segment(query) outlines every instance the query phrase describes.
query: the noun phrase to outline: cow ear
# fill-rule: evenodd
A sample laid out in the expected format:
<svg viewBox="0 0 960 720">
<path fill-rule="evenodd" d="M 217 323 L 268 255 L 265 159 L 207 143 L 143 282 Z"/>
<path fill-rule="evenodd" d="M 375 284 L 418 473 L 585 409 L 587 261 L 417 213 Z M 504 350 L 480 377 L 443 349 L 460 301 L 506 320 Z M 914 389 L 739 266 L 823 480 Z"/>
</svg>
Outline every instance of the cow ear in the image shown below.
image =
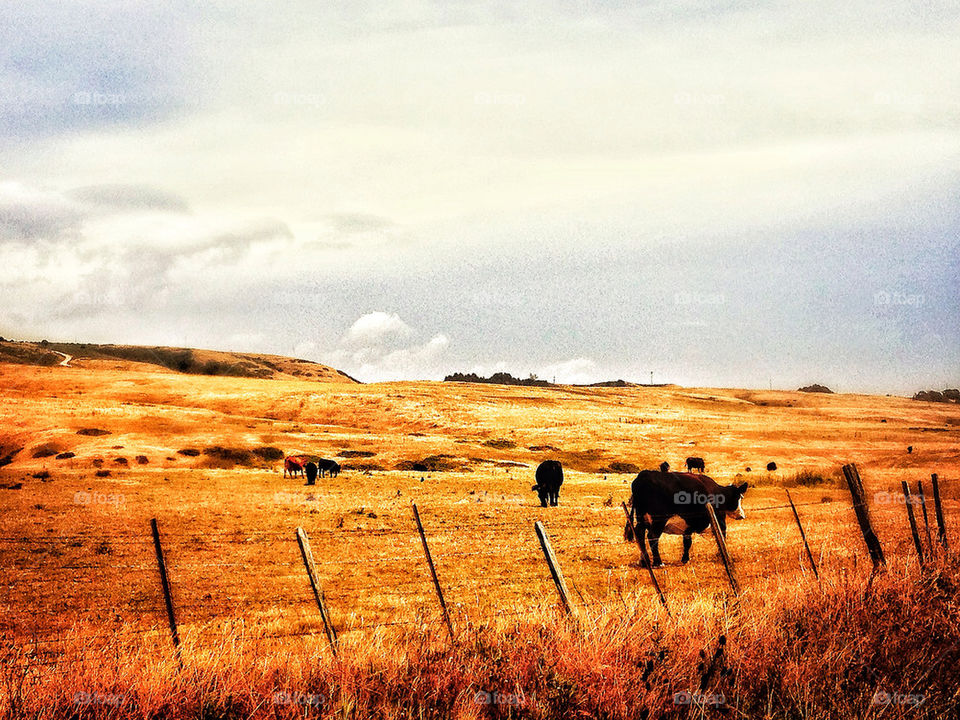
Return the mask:
<svg viewBox="0 0 960 720">
<path fill-rule="evenodd" d="M 736 487 L 739 492 L 741 495 L 745 494 L 748 488 L 748 483 L 744 481 L 744 482 L 739 483 Z"/>
</svg>

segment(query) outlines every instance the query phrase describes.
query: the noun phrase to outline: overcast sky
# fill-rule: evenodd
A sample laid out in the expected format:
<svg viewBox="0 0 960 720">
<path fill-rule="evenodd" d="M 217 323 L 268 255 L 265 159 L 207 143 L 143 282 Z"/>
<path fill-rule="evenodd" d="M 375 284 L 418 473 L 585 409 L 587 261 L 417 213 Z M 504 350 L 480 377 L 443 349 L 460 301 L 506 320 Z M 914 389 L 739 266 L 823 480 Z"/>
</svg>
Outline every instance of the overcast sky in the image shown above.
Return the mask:
<svg viewBox="0 0 960 720">
<path fill-rule="evenodd" d="M 290 354 L 326 362 L 364 380 L 438 378 L 455 371 L 534 373 L 566 383 L 628 378 L 707 385 L 793 388 L 817 381 L 839 390 L 902 393 L 960 383 L 960 7 L 955 0 L 799 0 L 780 2 L 542 0 L 483 3 L 458 0 L 224 2 L 55 0 L 0 4 L 0 335 L 17 338 L 178 345 Z"/>
</svg>

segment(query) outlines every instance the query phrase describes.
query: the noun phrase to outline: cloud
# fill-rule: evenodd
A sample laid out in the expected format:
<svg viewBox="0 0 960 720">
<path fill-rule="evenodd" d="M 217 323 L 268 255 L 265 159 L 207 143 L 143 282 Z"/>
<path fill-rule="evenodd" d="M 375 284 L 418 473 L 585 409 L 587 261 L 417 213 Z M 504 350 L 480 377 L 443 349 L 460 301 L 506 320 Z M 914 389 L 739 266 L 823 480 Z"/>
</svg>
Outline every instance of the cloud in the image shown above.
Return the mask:
<svg viewBox="0 0 960 720">
<path fill-rule="evenodd" d="M 362 316 L 354 322 L 345 335 L 344 340 L 345 345 L 361 348 L 379 347 L 405 339 L 413 333 L 412 329 L 396 314 L 392 314 L 380 311 L 376 311 Z"/>
<path fill-rule="evenodd" d="M 77 0 L 67 3 L 0 5 L 0 42 L 4 55 L 4 65 L 0 80 L 0 134 L 39 139 L 67 131 L 123 126 L 167 118 L 189 105 L 196 106 L 196 98 L 187 98 L 184 91 L 195 68 L 196 51 L 191 40 L 190 8 L 177 0 L 161 5 L 134 3 L 120 6 L 105 0 Z"/>
<path fill-rule="evenodd" d="M 440 332 L 424 342 L 411 341 L 417 332 L 401 319 L 398 314 L 376 311 L 359 317 L 341 338 L 336 348 L 327 352 L 320 352 L 319 343 L 311 340 L 300 342 L 295 349 L 298 354 L 316 358 L 325 363 L 345 371 L 363 381 L 371 382 L 410 379 L 441 379 L 444 371 L 442 365 L 450 345 L 450 337 Z"/>
<path fill-rule="evenodd" d="M 443 334 L 438 334 L 425 343 L 392 351 L 384 355 L 369 358 L 357 368 L 356 373 L 359 379 L 382 381 L 413 379 L 442 379 L 442 371 L 438 364 L 444 356 L 450 344 L 449 338 Z"/>
<path fill-rule="evenodd" d="M 71 200 L 58 193 L 30 187 L 14 182 L 0 183 L 0 241 L 29 241 L 38 239 L 57 240 L 69 231 L 75 230 L 86 214 L 85 208 L 79 203 Z"/>
<path fill-rule="evenodd" d="M 541 366 L 536 373 L 539 378 L 561 384 L 587 384 L 614 379 L 609 377 L 603 377 L 600 368 L 594 360 L 584 357 L 577 358 Z"/>
<path fill-rule="evenodd" d="M 185 213 L 189 211 L 189 206 L 183 198 L 160 189 L 144 185 L 118 184 L 107 184 L 82 187 L 69 191 L 67 195 L 80 201 L 106 210 L 129 211 L 157 210 L 166 212 Z"/>
<path fill-rule="evenodd" d="M 903 386 L 928 365 L 947 375 L 957 365 L 957 350 L 905 367 L 925 335 L 957 347 L 957 218 L 960 90 L 947 62 L 960 48 L 960 5 L 896 0 L 788 3 L 606 2 L 455 3 L 427 0 L 381 3 L 247 2 L 228 13 L 200 12 L 183 0 L 159 4 L 77 0 L 66 3 L 9 3 L 0 10 L 0 165 L 7 182 L 0 190 L 0 308 L 18 327 L 74 339 L 225 343 L 260 332 L 287 351 L 306 335 L 317 352 L 338 352 L 346 368 L 392 378 L 401 366 L 417 377 L 497 362 L 506 370 L 574 380 L 608 379 L 636 371 L 731 382 L 801 363 L 853 376 L 859 371 L 827 368 L 833 358 Z M 888 308 L 879 328 L 866 322 L 861 295 L 902 290 L 930 298 L 922 308 Z M 348 325 L 374 308 L 391 308 L 377 320 Z M 722 294 L 722 304 L 695 293 Z"/>
</svg>

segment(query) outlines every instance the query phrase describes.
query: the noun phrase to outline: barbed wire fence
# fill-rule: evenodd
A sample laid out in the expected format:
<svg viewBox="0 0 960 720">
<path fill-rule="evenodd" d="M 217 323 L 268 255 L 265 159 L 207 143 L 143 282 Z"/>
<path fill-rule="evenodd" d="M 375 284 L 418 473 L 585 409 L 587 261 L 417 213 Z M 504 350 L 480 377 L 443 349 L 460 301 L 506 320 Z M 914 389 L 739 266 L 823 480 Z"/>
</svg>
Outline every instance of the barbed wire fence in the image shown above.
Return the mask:
<svg viewBox="0 0 960 720">
<path fill-rule="evenodd" d="M 604 599 L 581 590 L 574 578 L 572 596 L 559 561 L 576 561 L 578 553 L 609 551 L 613 545 L 595 536 L 589 543 L 570 539 L 582 536 L 587 525 L 575 521 L 538 523 L 537 533 L 518 533 L 516 524 L 489 522 L 470 527 L 443 528 L 445 533 L 473 532 L 504 540 L 504 549 L 431 549 L 431 519 L 421 525 L 415 504 L 409 529 L 366 530 L 292 528 L 288 531 L 234 529 L 205 532 L 168 532 L 155 520 L 156 532 L 81 533 L 55 536 L 0 536 L 0 553 L 27 549 L 28 555 L 62 557 L 66 549 L 91 551 L 57 565 L 5 564 L 3 589 L 17 600 L 8 600 L 0 627 L 6 647 L 20 651 L 22 660 L 38 666 L 79 663 L 111 644 L 131 642 L 160 651 L 172 641 L 179 660 L 181 648 L 180 629 L 187 628 L 190 645 L 210 640 L 213 634 L 238 631 L 255 640 L 312 641 L 327 645 L 336 654 L 340 636 L 357 633 L 412 629 L 433 631 L 446 625 L 453 643 L 457 626 L 474 616 L 491 620 L 517 618 L 555 605 L 547 600 L 551 583 L 568 615 L 576 622 L 582 609 L 600 613 L 627 606 L 619 587 Z M 794 521 L 798 532 L 798 562 L 807 563 L 819 582 L 818 562 L 808 543 L 798 508 L 820 506 L 815 520 L 840 514 L 855 515 L 876 567 L 869 514 L 859 510 L 870 505 L 854 481 L 850 486 L 852 503 L 792 502 L 761 507 L 749 511 L 770 513 L 787 527 Z M 922 482 L 915 494 L 905 487 L 903 500 L 916 554 L 921 564 L 948 543 L 938 477 L 932 476 L 933 512 L 929 512 Z M 310 539 L 351 537 L 370 543 L 391 542 L 390 548 L 368 557 L 313 557 Z M 91 607 L 76 607 L 91 595 L 73 596 L 66 589 L 88 591 L 92 581 L 82 573 L 96 573 L 105 582 L 132 591 L 129 597 Z M 738 595 L 735 561 L 725 546 L 722 532 L 713 532 L 734 595 Z M 514 606 L 499 600 L 496 608 L 485 606 L 481 597 L 503 597 L 506 590 L 514 593 Z M 511 581 L 507 565 L 536 567 L 530 575 Z M 356 600 L 370 595 L 382 602 L 381 612 L 358 606 Z M 410 575 L 381 580 L 370 572 L 384 567 Z M 257 564 L 264 545 L 281 555 Z M 588 529 L 609 532 L 623 529 L 622 518 L 616 525 Z M 195 578 L 220 578 L 220 584 L 196 583 Z M 258 583 L 260 598 L 247 591 L 252 582 Z M 871 510 L 897 510 L 893 502 Z M 483 572 L 489 562 L 502 572 Z M 248 560 L 240 550 L 257 550 Z M 669 613 L 665 595 L 660 598 Z"/>
</svg>

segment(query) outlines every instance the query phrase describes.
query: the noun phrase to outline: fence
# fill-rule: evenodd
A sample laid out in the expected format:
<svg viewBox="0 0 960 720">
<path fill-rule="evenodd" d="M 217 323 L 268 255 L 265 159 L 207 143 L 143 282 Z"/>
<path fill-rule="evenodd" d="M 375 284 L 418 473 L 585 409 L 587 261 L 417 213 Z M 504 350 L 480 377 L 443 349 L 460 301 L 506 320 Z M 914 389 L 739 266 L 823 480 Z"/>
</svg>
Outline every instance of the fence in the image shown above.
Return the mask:
<svg viewBox="0 0 960 720">
<path fill-rule="evenodd" d="M 0 557 L 14 553 L 27 557 L 19 565 L 3 562 L 7 611 L 0 625 L 7 646 L 28 649 L 31 663 L 54 665 L 81 661 L 85 653 L 97 653 L 97 640 L 156 643 L 158 652 L 181 651 L 183 630 L 194 643 L 237 628 L 261 640 L 321 642 L 337 653 L 340 638 L 352 633 L 411 628 L 437 628 L 456 641 L 456 617 L 514 618 L 559 603 L 575 623 L 581 610 L 602 612 L 625 603 L 621 584 L 611 583 L 612 567 L 627 568 L 637 563 L 637 547 L 622 542 L 623 519 L 619 507 L 611 507 L 607 526 L 589 528 L 597 537 L 583 543 L 584 523 L 547 521 L 516 535 L 517 525 L 493 521 L 439 531 L 443 519 L 411 506 L 409 530 L 370 531 L 290 528 L 288 532 L 258 530 L 166 531 L 161 517 L 142 533 L 89 533 L 55 536 L 0 537 Z M 839 516 L 855 514 L 876 568 L 884 563 L 874 553 L 878 544 L 855 466 L 845 467 L 853 503 L 795 503 L 787 491 L 786 503 L 750 509 L 750 513 L 770 513 L 786 534 L 796 524 L 788 540 L 801 566 L 809 565 L 818 581 L 821 577 L 798 508 L 817 506 L 817 521 Z M 905 516 L 897 509 L 900 527 L 909 520 L 910 533 L 903 536 L 922 562 L 948 543 L 938 477 L 932 476 L 936 538 L 931 532 L 922 482 L 914 495 L 904 489 Z M 728 551 L 719 532 L 713 533 L 734 595 L 739 594 L 738 573 L 751 549 L 745 546 Z M 630 585 L 658 598 L 669 613 L 670 588 L 661 587 L 651 569 L 638 572 Z M 455 540 L 465 534 L 482 535 L 487 547 L 464 551 Z M 927 541 L 925 550 L 914 509 L 924 517 Z M 71 601 L 88 603 L 94 595 L 104 601 L 94 607 L 72 607 Z M 366 558 L 350 550 L 356 541 L 368 545 Z M 347 547 L 348 557 L 329 552 L 331 542 Z M 606 570 L 606 594 L 596 591 L 604 584 L 596 572 Z M 85 646 L 64 641 L 80 636 Z M 514 603 L 502 601 L 514 591 Z M 496 598 L 485 605 L 480 596 Z"/>
</svg>

